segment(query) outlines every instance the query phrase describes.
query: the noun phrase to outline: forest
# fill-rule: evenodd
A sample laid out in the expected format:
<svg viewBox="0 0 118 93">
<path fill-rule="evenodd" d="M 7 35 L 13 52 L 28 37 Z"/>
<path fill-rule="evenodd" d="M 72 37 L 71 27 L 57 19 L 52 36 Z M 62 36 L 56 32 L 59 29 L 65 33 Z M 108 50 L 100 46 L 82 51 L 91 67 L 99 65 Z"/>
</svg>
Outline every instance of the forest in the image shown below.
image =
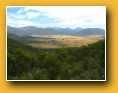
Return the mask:
<svg viewBox="0 0 118 93">
<path fill-rule="evenodd" d="M 101 40 L 98 41 L 98 42 L 86 45 L 79 47 L 59 48 L 47 49 L 34 48 L 11 38 L 7 37 L 7 80 L 105 80 L 105 39 Z"/>
</svg>

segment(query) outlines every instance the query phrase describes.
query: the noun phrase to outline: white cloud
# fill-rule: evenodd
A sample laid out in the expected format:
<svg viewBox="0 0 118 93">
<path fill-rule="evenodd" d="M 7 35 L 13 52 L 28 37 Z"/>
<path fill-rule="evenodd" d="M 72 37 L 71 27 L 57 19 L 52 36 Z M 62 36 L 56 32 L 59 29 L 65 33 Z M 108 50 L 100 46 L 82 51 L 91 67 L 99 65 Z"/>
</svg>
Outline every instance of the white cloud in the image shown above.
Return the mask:
<svg viewBox="0 0 118 93">
<path fill-rule="evenodd" d="M 106 23 L 106 7 L 102 6 L 71 6 L 73 7 L 67 6 L 60 6 L 62 7 L 58 6 L 42 6 L 40 7 L 25 7 L 25 11 L 34 10 L 41 12 L 48 16 L 50 18 L 56 18 L 60 20 L 60 23 L 58 24 L 69 24 L 76 25 L 84 27 L 86 26 L 86 27 L 91 24 L 92 25 L 96 24 L 101 25 L 101 24 L 105 26 L 103 26 L 105 29 Z M 85 19 L 91 20 L 89 21 L 91 22 L 86 22 Z"/>
<path fill-rule="evenodd" d="M 13 14 L 14 13 L 7 13 L 7 17 L 18 20 L 21 19 L 27 19 L 25 18 L 31 19 L 36 17 L 39 16 L 39 13 L 31 12 L 27 12 L 26 14 L 22 14 L 23 10 L 21 8 L 18 12 Z"/>
<path fill-rule="evenodd" d="M 23 9 L 21 9 L 16 13 L 21 14 L 23 11 Z"/>
<path fill-rule="evenodd" d="M 32 22 L 24 20 L 18 20 L 16 21 L 15 19 L 7 18 L 7 25 L 8 25 L 15 27 L 19 27 L 30 26 L 34 26 L 37 25 Z"/>
<path fill-rule="evenodd" d="M 31 19 L 36 17 L 39 16 L 39 13 L 31 12 L 27 12 L 26 14 L 28 19 Z"/>
<path fill-rule="evenodd" d="M 54 18 L 60 21 L 58 22 L 60 23 L 56 23 L 56 26 L 64 27 L 71 26 L 74 28 L 77 27 L 96 27 L 107 28 L 105 27 L 106 25 L 106 7 L 104 6 L 35 6 L 31 7 L 33 6 L 27 6 L 29 7 L 24 7 L 22 8 L 18 11 L 19 15 L 18 14 L 17 19 L 21 19 L 26 18 L 30 19 L 35 18 L 41 15 L 44 15 L 48 17 L 49 18 Z M 45 26 L 55 26 L 55 23 L 45 23 Z M 26 15 L 23 15 L 20 13 L 25 12 L 26 12 Z M 44 23 L 40 23 L 40 25 L 44 25 Z M 12 18 L 17 18 L 13 16 L 12 16 Z M 31 12 L 31 11 L 35 11 L 36 12 Z"/>
<path fill-rule="evenodd" d="M 22 19 L 26 18 L 26 15 L 21 15 L 23 14 L 18 15 L 20 14 L 7 13 L 7 18 L 20 19 Z"/>
</svg>

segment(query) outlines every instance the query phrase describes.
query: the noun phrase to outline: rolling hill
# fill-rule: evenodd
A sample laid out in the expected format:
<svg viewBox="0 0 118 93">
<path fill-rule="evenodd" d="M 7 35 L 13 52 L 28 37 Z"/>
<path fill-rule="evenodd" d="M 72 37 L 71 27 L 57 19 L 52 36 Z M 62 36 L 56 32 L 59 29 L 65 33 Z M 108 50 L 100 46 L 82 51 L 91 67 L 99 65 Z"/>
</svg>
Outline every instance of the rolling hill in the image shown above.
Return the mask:
<svg viewBox="0 0 118 93">
<path fill-rule="evenodd" d="M 17 41 L 10 38 L 7 38 L 7 79 L 10 80 L 105 80 L 105 39 L 99 41 L 95 43 L 91 44 L 87 46 L 82 46 L 78 48 L 62 48 L 53 50 L 53 52 L 52 53 L 46 52 L 40 52 L 40 49 L 36 49 L 38 50 L 34 52 L 35 48 L 32 48 L 22 43 Z"/>
<path fill-rule="evenodd" d="M 86 28 L 88 29 L 84 29 L 80 31 L 75 33 L 75 35 L 79 36 L 83 36 L 94 35 L 105 35 L 105 33 L 104 29 L 98 28 Z"/>
<path fill-rule="evenodd" d="M 21 36 L 30 35 L 34 34 L 47 35 L 52 35 L 59 34 L 53 29 L 48 27 L 46 28 L 39 28 L 32 26 L 20 27 L 16 27 L 18 28 L 8 26 L 7 28 L 7 32 L 10 33 L 11 33 Z"/>
<path fill-rule="evenodd" d="M 89 28 L 85 29 L 81 28 L 77 27 L 79 28 L 72 29 L 67 27 L 67 28 L 54 27 L 54 28 L 49 27 L 45 28 L 40 28 L 33 26 L 19 27 L 15 27 L 7 26 L 7 33 L 12 33 L 20 36 L 33 35 L 59 35 L 57 34 L 64 35 L 70 35 L 81 36 L 96 35 L 105 35 L 105 30 L 100 28 Z"/>
</svg>

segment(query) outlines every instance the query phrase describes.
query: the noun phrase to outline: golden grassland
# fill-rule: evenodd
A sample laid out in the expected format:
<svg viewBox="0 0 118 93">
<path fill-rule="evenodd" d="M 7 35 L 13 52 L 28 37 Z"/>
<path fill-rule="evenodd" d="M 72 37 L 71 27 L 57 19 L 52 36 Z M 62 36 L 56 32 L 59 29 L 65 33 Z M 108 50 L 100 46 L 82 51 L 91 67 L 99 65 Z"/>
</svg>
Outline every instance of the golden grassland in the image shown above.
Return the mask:
<svg viewBox="0 0 118 93">
<path fill-rule="evenodd" d="M 46 35 L 48 36 L 44 35 L 46 36 L 40 35 L 31 35 L 34 37 L 38 37 L 33 40 L 36 41 L 41 41 L 44 43 L 31 43 L 27 44 L 33 46 L 31 47 L 44 48 L 55 48 L 70 47 L 79 47 L 83 45 L 87 45 L 98 41 L 104 38 L 104 36 L 100 35 L 96 35 L 86 36 L 82 37 L 84 36 L 77 36 L 63 35 Z"/>
</svg>

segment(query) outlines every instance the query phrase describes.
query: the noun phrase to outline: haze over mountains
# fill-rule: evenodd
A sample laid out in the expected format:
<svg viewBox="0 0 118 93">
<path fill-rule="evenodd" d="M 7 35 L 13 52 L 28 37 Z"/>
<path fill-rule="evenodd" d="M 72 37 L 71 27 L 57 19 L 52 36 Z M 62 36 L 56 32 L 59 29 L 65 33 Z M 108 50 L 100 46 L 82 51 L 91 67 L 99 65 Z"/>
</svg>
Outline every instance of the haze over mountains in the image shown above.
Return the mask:
<svg viewBox="0 0 118 93">
<path fill-rule="evenodd" d="M 40 28 L 33 26 L 19 27 L 15 27 L 7 26 L 7 33 L 10 33 L 15 34 L 20 36 L 33 35 L 59 35 L 57 34 L 64 35 L 69 35 L 80 36 L 95 35 L 105 35 L 105 30 L 100 28 L 86 28 L 86 29 L 78 27 L 79 28 L 72 29 L 68 27 L 67 28 L 55 27 L 51 28 L 51 27 L 44 28 Z"/>
</svg>

